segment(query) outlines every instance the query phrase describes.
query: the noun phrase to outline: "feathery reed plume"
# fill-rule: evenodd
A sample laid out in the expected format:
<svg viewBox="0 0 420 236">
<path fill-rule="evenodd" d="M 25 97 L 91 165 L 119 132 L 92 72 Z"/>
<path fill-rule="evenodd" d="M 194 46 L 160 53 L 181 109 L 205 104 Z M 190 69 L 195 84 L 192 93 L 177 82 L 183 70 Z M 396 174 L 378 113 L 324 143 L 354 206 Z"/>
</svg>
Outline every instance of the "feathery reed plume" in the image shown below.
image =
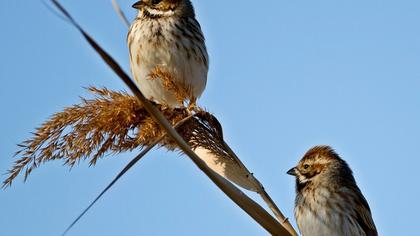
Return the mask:
<svg viewBox="0 0 420 236">
<path fill-rule="evenodd" d="M 100 89 L 91 87 L 87 89 L 96 96 L 91 99 L 81 98 L 81 103 L 67 108 L 55 114 L 46 122 L 36 129 L 31 138 L 18 145 L 21 149 L 16 154 L 21 156 L 9 172 L 9 176 L 3 183 L 3 187 L 11 185 L 13 180 L 24 170 L 25 180 L 32 171 L 41 164 L 48 161 L 62 159 L 66 165 L 73 166 L 81 160 L 89 159 L 90 165 L 95 165 L 98 159 L 108 153 L 116 154 L 150 145 L 155 138 L 165 133 L 159 124 L 153 119 L 136 98 L 124 92 L 111 91 L 105 88 Z M 173 125 L 189 115 L 187 109 L 162 109 L 160 105 L 156 105 Z M 177 146 L 166 138 L 160 145 L 166 146 L 171 151 Z M 181 130 L 188 130 L 184 126 L 193 125 L 191 122 L 184 125 Z"/>
<path fill-rule="evenodd" d="M 10 186 L 19 173 L 24 172 L 25 181 L 33 169 L 48 161 L 63 159 L 65 165 L 72 167 L 81 160 L 89 159 L 89 165 L 95 165 L 99 158 L 108 153 L 115 154 L 152 145 L 153 141 L 166 133 L 164 129 L 153 119 L 138 100 L 125 92 L 117 92 L 102 88 L 90 87 L 86 89 L 95 96 L 89 99 L 81 97 L 81 103 L 66 108 L 62 111 L 55 114 L 33 132 L 33 137 L 19 144 L 20 150 L 15 154 L 21 156 L 15 163 L 12 169 L 8 172 L 9 176 L 3 183 L 3 187 Z M 215 117 L 202 109 L 198 108 L 192 119 L 183 123 L 177 130 L 181 135 L 200 156 L 211 155 L 215 157 L 213 165 L 230 163 L 231 167 L 239 166 L 237 157 L 233 156 L 226 148 L 223 138 L 221 125 Z M 189 111 L 185 108 L 170 109 L 156 104 L 156 106 L 173 125 L 190 115 Z M 178 148 L 176 142 L 168 138 L 164 138 L 158 144 L 172 151 Z M 257 191 L 250 183 L 237 183 L 247 189 Z M 249 176 L 249 172 L 245 171 L 241 176 Z M 225 176 L 226 172 L 221 174 Z M 241 182 L 237 180 L 232 182 Z"/>
<path fill-rule="evenodd" d="M 48 161 L 62 159 L 65 165 L 72 167 L 81 160 L 89 159 L 90 165 L 95 165 L 98 159 L 108 153 L 115 154 L 148 146 L 152 144 L 154 140 L 165 133 L 161 126 L 154 120 L 135 97 L 123 92 L 117 92 L 102 88 L 89 87 L 88 90 L 95 96 L 91 99 L 81 98 L 81 103 L 67 108 L 55 114 L 33 132 L 33 137 L 18 145 L 21 149 L 15 154 L 21 156 L 9 172 L 9 176 L 3 183 L 3 187 L 10 186 L 19 173 L 24 172 L 25 180 L 32 171 L 41 164 Z M 218 157 L 228 158 L 233 162 L 237 161 L 225 150 L 221 125 L 215 117 L 199 107 L 194 118 L 186 122 L 176 130 L 191 146 L 194 150 L 207 151 Z M 156 105 L 169 121 L 174 124 L 189 116 L 190 112 L 185 108 L 171 109 Z M 169 138 L 165 138 L 158 144 L 174 151 L 178 145 Z M 252 186 L 246 188 L 252 190 Z M 244 172 L 243 176 L 249 174 Z"/>
</svg>

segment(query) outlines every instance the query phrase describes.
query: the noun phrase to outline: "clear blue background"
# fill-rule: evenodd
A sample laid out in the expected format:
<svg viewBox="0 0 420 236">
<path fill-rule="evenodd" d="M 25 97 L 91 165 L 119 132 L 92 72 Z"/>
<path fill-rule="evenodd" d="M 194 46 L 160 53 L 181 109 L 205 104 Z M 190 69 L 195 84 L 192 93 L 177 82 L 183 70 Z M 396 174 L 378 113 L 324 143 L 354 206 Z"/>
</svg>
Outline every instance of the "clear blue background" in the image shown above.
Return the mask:
<svg viewBox="0 0 420 236">
<path fill-rule="evenodd" d="M 416 235 L 419 207 L 418 201 L 420 193 L 418 181 L 420 121 L 420 2 L 416 0 L 292 1 L 213 1 L 195 0 L 198 18 L 206 35 L 211 64 L 207 89 L 199 103 L 216 114 L 222 123 L 227 141 L 261 181 L 286 215 L 293 219 L 294 179 L 285 174 L 312 145 L 331 144 L 351 166 L 359 185 L 369 202 L 380 235 Z M 79 101 L 78 96 L 87 94 L 82 86 L 96 85 L 120 90 L 126 88 L 91 49 L 76 30 L 52 14 L 38 1 L 13 0 L 0 2 L 0 76 L 2 83 L 0 90 L 1 111 L 0 120 L 0 170 L 2 174 L 11 167 L 16 144 L 29 137 L 31 132 L 52 114 Z M 200 172 L 188 158 L 161 150 L 151 153 L 124 177 L 80 222 L 68 235 L 265 235 L 265 231 L 237 207 Z M 12 188 L 0 192 L 0 235 L 59 235 L 137 152 L 106 157 L 91 169 L 85 161 L 71 171 L 59 161 L 49 163 L 34 171 L 25 185 L 19 177 Z M 61 1 L 86 29 L 128 70 L 128 59 L 125 41 L 127 30 L 114 12 L 110 1 L 91 0 L 87 1 Z M 119 0 L 131 20 L 136 12 L 130 8 L 133 1 Z"/>
</svg>

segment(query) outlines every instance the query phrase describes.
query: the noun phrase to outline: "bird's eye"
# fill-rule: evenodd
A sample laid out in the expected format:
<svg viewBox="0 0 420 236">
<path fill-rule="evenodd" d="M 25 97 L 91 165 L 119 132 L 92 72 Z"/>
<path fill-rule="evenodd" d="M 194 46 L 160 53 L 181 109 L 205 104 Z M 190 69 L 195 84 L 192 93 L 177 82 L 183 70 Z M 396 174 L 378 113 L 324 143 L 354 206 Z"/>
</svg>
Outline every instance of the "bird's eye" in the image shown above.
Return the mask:
<svg viewBox="0 0 420 236">
<path fill-rule="evenodd" d="M 152 0 L 152 4 L 156 4 L 155 5 L 160 3 L 162 0 Z"/>
<path fill-rule="evenodd" d="M 310 168 L 309 167 L 309 164 L 304 164 L 303 168 L 306 169 Z"/>
</svg>

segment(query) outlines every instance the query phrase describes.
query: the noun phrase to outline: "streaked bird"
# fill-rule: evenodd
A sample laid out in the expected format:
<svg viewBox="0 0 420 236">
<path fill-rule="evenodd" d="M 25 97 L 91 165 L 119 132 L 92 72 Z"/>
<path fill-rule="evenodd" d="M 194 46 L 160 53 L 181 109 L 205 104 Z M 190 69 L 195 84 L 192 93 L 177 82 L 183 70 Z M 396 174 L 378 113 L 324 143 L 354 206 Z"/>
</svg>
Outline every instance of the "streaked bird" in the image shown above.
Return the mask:
<svg viewBox="0 0 420 236">
<path fill-rule="evenodd" d="M 358 187 L 354 178 L 351 170 L 346 162 L 329 146 L 317 146 L 310 149 L 299 162 L 297 166 L 290 169 L 287 173 L 296 177 L 296 186 L 295 215 L 300 233 L 305 236 L 378 236 L 368 203 Z"/>
<path fill-rule="evenodd" d="M 139 88 L 147 98 L 161 104 L 170 107 L 179 107 L 184 105 L 183 101 L 191 102 L 189 104 L 195 104 L 196 99 L 200 97 L 204 90 L 206 85 L 209 61 L 204 38 L 199 22 L 195 19 L 195 15 L 192 3 L 188 0 L 143 0 L 136 3 L 132 6 L 138 10 L 138 14 L 131 26 L 128 35 L 128 42 L 130 57 L 131 70 L 134 78 Z"/>
</svg>

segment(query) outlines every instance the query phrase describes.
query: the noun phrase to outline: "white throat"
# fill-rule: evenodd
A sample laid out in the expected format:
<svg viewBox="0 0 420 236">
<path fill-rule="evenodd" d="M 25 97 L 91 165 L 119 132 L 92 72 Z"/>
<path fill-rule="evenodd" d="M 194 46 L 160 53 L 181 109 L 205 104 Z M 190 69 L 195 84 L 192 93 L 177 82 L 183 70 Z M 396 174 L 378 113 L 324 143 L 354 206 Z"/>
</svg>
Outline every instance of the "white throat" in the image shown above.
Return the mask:
<svg viewBox="0 0 420 236">
<path fill-rule="evenodd" d="M 143 11 L 139 11 L 139 16 L 143 15 L 144 13 L 142 12 L 145 11 L 151 15 L 161 16 L 170 17 L 168 16 L 172 16 L 176 13 L 172 10 L 162 11 L 163 10 L 154 9 L 147 6 L 145 6 L 143 10 Z"/>
</svg>

